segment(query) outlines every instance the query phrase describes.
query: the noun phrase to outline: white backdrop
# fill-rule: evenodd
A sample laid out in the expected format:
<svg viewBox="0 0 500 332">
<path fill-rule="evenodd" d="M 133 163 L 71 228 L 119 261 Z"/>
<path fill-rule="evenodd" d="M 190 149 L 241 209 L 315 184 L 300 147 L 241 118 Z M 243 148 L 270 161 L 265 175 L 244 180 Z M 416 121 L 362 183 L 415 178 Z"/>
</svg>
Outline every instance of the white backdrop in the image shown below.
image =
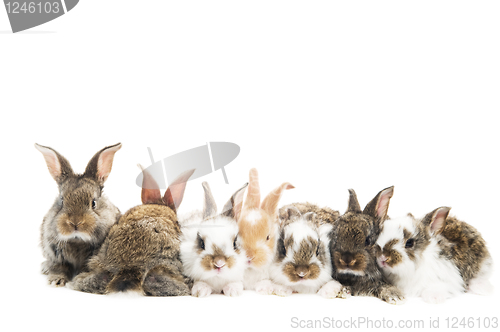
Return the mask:
<svg viewBox="0 0 500 332">
<path fill-rule="evenodd" d="M 340 3 L 329 1 L 176 1 L 82 0 L 71 12 L 54 21 L 19 34 L 11 34 L 6 12 L 0 8 L 0 108 L 2 112 L 2 173 L 4 177 L 2 195 L 2 278 L 4 308 L 0 325 L 24 328 L 67 328 L 80 331 L 109 328 L 123 330 L 155 328 L 162 330 L 177 328 L 258 331 L 292 329 L 299 320 L 357 320 L 360 316 L 377 326 L 388 320 L 414 326 L 421 319 L 427 328 L 439 318 L 439 328 L 447 328 L 447 318 L 474 318 L 475 325 L 498 315 L 498 294 L 486 297 L 466 294 L 440 305 L 430 305 L 415 297 L 402 306 L 392 306 L 373 298 L 325 299 L 313 295 L 261 296 L 247 290 L 239 299 L 214 295 L 207 298 L 153 298 L 122 296 L 97 296 L 49 286 L 38 270 L 42 260 L 38 227 L 58 192 L 41 155 L 33 146 L 35 142 L 55 148 L 69 160 L 76 171 L 82 171 L 93 154 L 106 145 L 122 142 L 104 191 L 123 212 L 140 202 L 140 188 L 135 185 L 139 162 L 149 166 L 148 146 L 157 160 L 211 141 L 231 141 L 241 146 L 241 154 L 226 168 L 229 184 L 225 184 L 221 170 L 189 182 L 180 213 L 202 207 L 202 181 L 209 181 L 220 209 L 232 193 L 248 180 L 248 169 L 257 167 L 263 194 L 287 180 L 297 188 L 284 193 L 282 204 L 306 200 L 345 212 L 349 188 L 354 188 L 363 206 L 381 189 L 395 184 L 395 193 L 388 212 L 392 217 L 408 213 L 420 216 L 442 205 L 451 206 L 453 214 L 477 227 L 489 244 L 494 260 L 498 260 L 499 205 L 498 119 L 500 82 L 499 5 L 497 1 L 468 2 L 462 1 L 361 1 Z M 500 288 L 497 272 L 491 281 Z M 351 326 L 360 330 L 368 325 Z"/>
</svg>

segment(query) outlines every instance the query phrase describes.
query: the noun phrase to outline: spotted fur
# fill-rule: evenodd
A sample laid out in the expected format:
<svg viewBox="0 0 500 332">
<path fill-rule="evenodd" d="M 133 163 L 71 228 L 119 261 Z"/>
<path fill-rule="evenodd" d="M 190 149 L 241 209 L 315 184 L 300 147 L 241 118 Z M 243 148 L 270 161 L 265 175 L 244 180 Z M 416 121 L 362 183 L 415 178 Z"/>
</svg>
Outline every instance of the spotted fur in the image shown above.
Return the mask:
<svg viewBox="0 0 500 332">
<path fill-rule="evenodd" d="M 115 152 L 121 148 L 121 144 L 106 147 L 95 154 L 88 164 L 83 174 L 75 174 L 67 160 L 57 152 L 51 148 L 36 144 L 35 146 L 43 155 L 50 173 L 59 186 L 59 195 L 51 208 L 45 216 L 41 228 L 41 247 L 46 260 L 42 265 L 42 273 L 48 275 L 49 284 L 57 286 L 63 286 L 79 273 L 86 270 L 86 265 L 89 258 L 99 250 L 110 228 L 120 218 L 120 211 L 108 199 L 103 193 L 103 185 L 110 173 Z"/>
<path fill-rule="evenodd" d="M 275 284 L 282 285 L 274 292 L 278 295 L 289 295 L 293 292 L 304 293 L 318 293 L 324 285 L 330 282 L 339 284 L 337 288 L 332 288 L 333 292 L 329 291 L 324 293 L 324 297 L 340 297 L 343 290 L 342 286 L 332 279 L 328 235 L 332 228 L 331 224 L 320 218 L 313 212 L 302 214 L 299 208 L 305 208 L 305 204 L 298 203 L 282 207 L 279 212 L 282 223 L 275 259 L 270 269 L 271 278 Z M 311 204 L 307 204 L 308 207 L 316 207 Z"/>
<path fill-rule="evenodd" d="M 470 225 L 452 216 L 448 216 L 449 208 L 442 207 L 435 210 L 420 219 L 416 219 L 412 215 L 384 222 L 384 228 L 377 242 L 377 262 L 386 276 L 396 285 L 409 296 L 421 296 L 425 301 L 435 303 L 457 295 L 469 289 L 476 293 L 485 294 L 491 293 L 492 287 L 488 280 L 491 270 L 492 261 L 484 240 L 478 231 Z"/>
</svg>

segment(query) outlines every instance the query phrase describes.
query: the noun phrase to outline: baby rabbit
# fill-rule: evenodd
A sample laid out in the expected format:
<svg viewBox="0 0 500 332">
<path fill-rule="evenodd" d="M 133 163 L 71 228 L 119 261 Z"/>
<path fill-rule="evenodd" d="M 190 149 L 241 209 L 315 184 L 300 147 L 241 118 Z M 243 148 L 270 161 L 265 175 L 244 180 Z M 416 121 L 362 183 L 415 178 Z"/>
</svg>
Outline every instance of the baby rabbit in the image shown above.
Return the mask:
<svg viewBox="0 0 500 332">
<path fill-rule="evenodd" d="M 197 217 L 192 217 L 188 224 L 183 224 L 180 251 L 180 256 L 184 266 L 184 273 L 194 281 L 191 294 L 198 297 L 204 297 L 213 293 L 218 294 L 222 292 L 227 296 L 240 296 L 243 291 L 243 278 L 246 265 L 246 256 L 240 245 L 238 238 L 238 227 L 236 221 L 241 209 L 244 193 L 248 183 L 234 193 L 224 207 L 223 211 L 220 215 L 216 215 L 217 207 L 207 182 L 202 183 L 205 193 L 203 213 Z"/>
<path fill-rule="evenodd" d="M 180 238 L 180 227 L 177 220 L 176 211 L 182 201 L 187 181 L 195 170 L 190 170 L 180 175 L 167 189 L 163 197 L 156 182 L 147 170 L 143 169 L 142 195 L 142 204 L 128 210 L 112 228 L 98 253 L 89 260 L 89 272 L 79 274 L 69 286 L 74 289 L 85 292 L 101 294 L 130 290 L 138 291 L 147 296 L 172 296 L 189 295 L 188 279 L 182 275 L 182 264 L 179 256 Z"/>
<path fill-rule="evenodd" d="M 240 217 L 237 218 L 239 229 L 239 236 L 242 246 L 246 253 L 247 257 L 247 267 L 245 274 L 243 283 L 245 289 L 254 290 L 262 294 L 273 294 L 273 285 L 269 278 L 269 267 L 273 260 L 277 241 L 279 224 L 278 215 L 278 203 L 284 190 L 295 188 L 290 183 L 286 182 L 281 185 L 268 194 L 264 200 L 260 204 L 260 190 L 257 170 L 254 167 L 249 174 L 249 183 L 247 196 Z"/>
<path fill-rule="evenodd" d="M 410 214 L 406 217 L 384 221 L 383 229 L 377 241 L 377 262 L 388 279 L 408 296 L 422 297 L 424 301 L 431 303 L 440 303 L 467 290 L 475 293 L 484 295 L 492 293 L 493 287 L 488 279 L 492 269 L 492 259 L 489 253 L 484 240 L 476 229 L 466 223 L 448 215 L 451 208 L 441 207 L 431 212 L 421 219 L 416 219 Z"/>
<path fill-rule="evenodd" d="M 297 203 L 282 207 L 279 211 L 280 218 L 282 225 L 278 241 L 275 259 L 270 268 L 271 280 L 282 287 L 276 286 L 273 294 L 284 296 L 289 295 L 293 292 L 302 293 L 317 293 L 327 298 L 342 297 L 348 297 L 347 293 L 342 285 L 336 281 L 332 280 L 331 272 L 332 272 L 329 248 L 329 240 L 328 235 L 332 228 L 331 224 L 326 223 L 313 212 L 302 214 L 297 207 L 303 206 L 303 204 Z"/>
<path fill-rule="evenodd" d="M 330 250 L 332 262 L 333 279 L 338 280 L 342 285 L 350 287 L 351 294 L 357 296 L 367 295 L 376 297 L 391 304 L 401 304 L 404 299 L 402 292 L 396 287 L 390 284 L 381 272 L 376 262 L 376 254 L 374 250 L 375 242 L 380 232 L 380 224 L 386 219 L 389 202 L 393 194 L 393 186 L 380 191 L 361 211 L 354 189 L 349 190 L 350 196 L 346 213 L 338 218 L 333 223 L 333 228 L 330 234 Z"/>
<path fill-rule="evenodd" d="M 59 195 L 51 208 L 45 216 L 41 228 L 41 246 L 46 260 L 42 265 L 42 273 L 48 275 L 48 283 L 55 286 L 63 286 L 77 274 L 85 269 L 86 262 L 101 246 L 110 228 L 120 217 L 120 210 L 113 205 L 103 193 L 103 186 L 111 171 L 114 155 L 121 147 L 120 143 L 104 148 L 95 154 L 88 164 L 83 174 L 75 174 L 67 160 L 52 148 L 35 144 L 36 149 L 42 153 L 50 173 L 58 185 Z"/>
</svg>

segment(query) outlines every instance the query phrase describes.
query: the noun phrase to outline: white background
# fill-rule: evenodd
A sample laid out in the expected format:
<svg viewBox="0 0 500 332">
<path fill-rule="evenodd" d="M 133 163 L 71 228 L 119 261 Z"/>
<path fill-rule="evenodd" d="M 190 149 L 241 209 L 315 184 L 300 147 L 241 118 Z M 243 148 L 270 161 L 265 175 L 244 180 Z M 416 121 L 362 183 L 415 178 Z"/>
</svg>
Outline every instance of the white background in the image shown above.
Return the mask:
<svg viewBox="0 0 500 332">
<path fill-rule="evenodd" d="M 1 324 L 20 328 L 83 331 L 107 329 L 122 330 L 173 329 L 273 331 L 290 330 L 292 316 L 302 320 L 329 317 L 342 320 L 361 317 L 377 320 L 422 319 L 428 328 L 430 319 L 440 318 L 440 328 L 446 327 L 446 317 L 498 317 L 498 294 L 487 297 L 466 294 L 440 305 L 430 305 L 415 297 L 402 306 L 392 306 L 374 298 L 323 299 L 315 295 L 261 296 L 247 290 L 239 299 L 213 295 L 207 298 L 153 298 L 122 296 L 98 296 L 48 286 L 40 271 L 39 225 L 58 192 L 41 155 L 33 146 L 35 142 L 55 148 L 70 161 L 75 171 L 82 172 L 92 155 L 106 145 L 122 142 L 104 191 L 123 212 L 140 202 L 140 188 L 135 185 L 138 163 L 149 165 L 148 146 L 157 160 L 211 141 L 231 141 L 242 147 L 239 157 L 226 167 L 229 185 L 224 183 L 221 170 L 189 182 L 180 213 L 202 207 L 202 181 L 209 181 L 220 208 L 234 191 L 247 181 L 250 167 L 258 168 L 263 194 L 287 180 L 297 188 L 283 194 L 282 204 L 306 200 L 345 212 L 349 188 L 354 188 L 363 207 L 382 188 L 395 185 L 395 193 L 389 207 L 389 215 L 424 214 L 442 205 L 451 206 L 453 214 L 477 227 L 489 244 L 494 260 L 498 261 L 499 203 L 498 113 L 500 105 L 500 22 L 498 1 L 349 1 L 170 1 L 82 0 L 71 12 L 51 22 L 22 33 L 12 35 L 5 10 L 0 7 L 0 107 L 2 114 L 2 180 L 1 281 L 3 287 Z M 498 273 L 491 280 L 499 288 Z"/>
</svg>

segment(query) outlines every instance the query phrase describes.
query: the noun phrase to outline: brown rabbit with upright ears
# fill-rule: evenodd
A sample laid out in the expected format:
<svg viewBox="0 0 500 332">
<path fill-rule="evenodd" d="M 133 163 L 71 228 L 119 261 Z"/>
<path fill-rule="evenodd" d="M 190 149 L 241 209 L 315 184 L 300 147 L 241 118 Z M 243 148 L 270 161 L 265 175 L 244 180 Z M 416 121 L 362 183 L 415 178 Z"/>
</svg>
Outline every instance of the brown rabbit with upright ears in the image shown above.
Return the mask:
<svg viewBox="0 0 500 332">
<path fill-rule="evenodd" d="M 137 206 L 128 210 L 112 228 L 98 254 L 89 260 L 89 266 L 90 272 L 80 274 L 70 285 L 71 288 L 85 292 L 103 294 L 115 292 L 133 290 L 149 296 L 177 296 L 190 294 L 189 281 L 183 274 L 183 268 L 180 259 L 180 228 L 176 212 L 182 201 L 187 181 L 195 170 L 187 171 L 179 176 L 174 182 L 170 184 L 163 197 L 156 182 L 148 171 L 141 167 L 143 174 L 142 192 L 141 196 L 143 205 Z"/>
<path fill-rule="evenodd" d="M 350 196 L 346 213 L 335 220 L 330 236 L 330 250 L 332 262 L 332 277 L 343 285 L 351 288 L 351 294 L 357 296 L 374 296 L 392 304 L 402 303 L 404 297 L 401 291 L 386 280 L 376 262 L 375 242 L 380 233 L 381 223 L 386 219 L 389 202 L 393 194 L 393 186 L 380 191 L 361 211 L 356 194 L 353 189 L 349 189 Z"/>
<path fill-rule="evenodd" d="M 41 244 L 44 256 L 46 260 L 42 265 L 42 273 L 48 275 L 49 284 L 57 286 L 63 286 L 77 274 L 84 269 L 87 261 L 101 246 L 110 228 L 120 218 L 120 212 L 108 199 L 103 193 L 103 185 L 111 171 L 114 155 L 121 147 L 120 143 L 104 148 L 95 154 L 88 164 L 83 174 L 75 174 L 67 160 L 52 148 L 36 144 L 35 146 L 43 155 L 50 173 L 58 185 L 59 194 L 49 212 L 45 215 L 41 228 Z"/>
</svg>

